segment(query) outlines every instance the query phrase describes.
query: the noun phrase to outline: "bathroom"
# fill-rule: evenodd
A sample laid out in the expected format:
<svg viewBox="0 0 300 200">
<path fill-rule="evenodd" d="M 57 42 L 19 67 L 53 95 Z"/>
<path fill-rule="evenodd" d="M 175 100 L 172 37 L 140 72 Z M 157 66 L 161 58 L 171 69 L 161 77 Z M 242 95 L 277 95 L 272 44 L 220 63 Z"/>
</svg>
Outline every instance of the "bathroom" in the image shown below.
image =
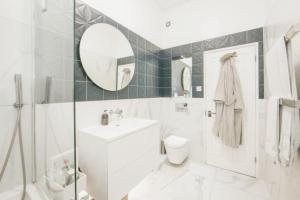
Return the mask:
<svg viewBox="0 0 300 200">
<path fill-rule="evenodd" d="M 105 0 L 4 0 L 0 6 L 1 41 L 0 94 L 0 200 L 223 200 L 227 199 L 264 200 L 300 200 L 300 147 L 299 119 L 300 99 L 297 94 L 300 90 L 299 60 L 300 44 L 300 17 L 298 0 L 227 0 Z M 226 98 L 234 98 L 234 107 L 217 98 L 228 91 L 234 87 L 234 94 Z M 230 110 L 224 119 L 223 114 L 221 105 Z"/>
</svg>

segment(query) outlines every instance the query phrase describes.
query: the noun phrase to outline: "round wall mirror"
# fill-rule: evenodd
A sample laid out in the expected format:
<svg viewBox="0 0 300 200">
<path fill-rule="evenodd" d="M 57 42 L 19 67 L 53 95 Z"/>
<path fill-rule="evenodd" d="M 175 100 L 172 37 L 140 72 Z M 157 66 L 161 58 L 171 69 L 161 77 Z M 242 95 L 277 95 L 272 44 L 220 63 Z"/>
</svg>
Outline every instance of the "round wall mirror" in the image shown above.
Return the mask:
<svg viewBox="0 0 300 200">
<path fill-rule="evenodd" d="M 120 90 L 124 88 L 129 84 L 133 77 L 135 68 L 135 63 L 134 54 L 130 44 L 126 37 L 117 29 L 110 25 L 102 23 L 91 25 L 86 31 L 85 31 L 81 39 L 80 46 L 80 56 L 83 67 L 86 73 L 91 80 L 97 85 L 105 90 L 114 91 Z"/>
<path fill-rule="evenodd" d="M 183 90 L 188 92 L 190 90 L 191 84 L 191 71 L 189 67 L 185 67 L 182 71 L 182 84 Z"/>
</svg>

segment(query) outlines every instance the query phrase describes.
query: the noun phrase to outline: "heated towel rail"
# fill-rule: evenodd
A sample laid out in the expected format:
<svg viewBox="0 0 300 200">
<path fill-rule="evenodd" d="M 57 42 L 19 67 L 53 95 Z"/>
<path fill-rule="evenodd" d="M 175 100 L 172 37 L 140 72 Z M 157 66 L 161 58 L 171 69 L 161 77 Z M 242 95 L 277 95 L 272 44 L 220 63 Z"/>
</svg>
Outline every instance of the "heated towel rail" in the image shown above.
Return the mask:
<svg viewBox="0 0 300 200">
<path fill-rule="evenodd" d="M 300 101 L 298 100 L 293 100 L 281 98 L 279 101 L 279 104 L 282 106 L 286 106 L 294 108 L 296 108 L 300 109 Z"/>
<path fill-rule="evenodd" d="M 286 42 L 289 42 L 294 36 L 300 32 L 300 23 L 296 23 L 298 24 L 294 24 L 293 27 L 292 25 L 285 35 L 285 38 Z"/>
<path fill-rule="evenodd" d="M 296 23 L 298 24 L 295 24 L 289 29 L 285 35 L 285 40 L 286 42 L 290 42 L 294 36 L 298 34 L 299 32 L 300 34 L 300 23 Z M 287 106 L 289 107 L 296 108 L 300 109 L 300 100 L 294 100 L 281 98 L 279 101 L 279 104 L 282 106 Z"/>
</svg>

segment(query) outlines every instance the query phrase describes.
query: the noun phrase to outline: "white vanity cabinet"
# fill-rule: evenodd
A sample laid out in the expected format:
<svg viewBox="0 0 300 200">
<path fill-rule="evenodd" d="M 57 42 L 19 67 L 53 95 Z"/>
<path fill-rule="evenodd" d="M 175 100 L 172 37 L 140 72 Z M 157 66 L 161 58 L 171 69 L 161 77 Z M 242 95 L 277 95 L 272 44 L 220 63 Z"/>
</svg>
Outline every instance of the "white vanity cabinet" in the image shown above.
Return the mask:
<svg viewBox="0 0 300 200">
<path fill-rule="evenodd" d="M 79 166 L 87 176 L 87 190 L 98 200 L 120 200 L 144 178 L 148 174 L 153 170 L 157 168 L 159 163 L 159 146 L 160 142 L 159 135 L 159 126 L 158 121 L 142 119 L 131 118 L 127 119 L 123 119 L 116 123 L 111 124 L 107 126 L 97 126 L 79 130 Z"/>
</svg>

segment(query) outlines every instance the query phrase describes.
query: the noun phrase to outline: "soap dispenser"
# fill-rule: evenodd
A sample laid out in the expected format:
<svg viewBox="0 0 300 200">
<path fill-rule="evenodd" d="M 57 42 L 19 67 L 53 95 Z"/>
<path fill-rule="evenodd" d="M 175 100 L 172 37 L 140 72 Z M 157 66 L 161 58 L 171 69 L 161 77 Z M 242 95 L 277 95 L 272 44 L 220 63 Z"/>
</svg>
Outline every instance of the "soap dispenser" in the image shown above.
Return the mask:
<svg viewBox="0 0 300 200">
<path fill-rule="evenodd" d="M 108 115 L 107 110 L 104 110 L 104 112 L 101 117 L 101 125 L 105 126 L 108 125 L 109 121 L 109 113 Z"/>
</svg>

